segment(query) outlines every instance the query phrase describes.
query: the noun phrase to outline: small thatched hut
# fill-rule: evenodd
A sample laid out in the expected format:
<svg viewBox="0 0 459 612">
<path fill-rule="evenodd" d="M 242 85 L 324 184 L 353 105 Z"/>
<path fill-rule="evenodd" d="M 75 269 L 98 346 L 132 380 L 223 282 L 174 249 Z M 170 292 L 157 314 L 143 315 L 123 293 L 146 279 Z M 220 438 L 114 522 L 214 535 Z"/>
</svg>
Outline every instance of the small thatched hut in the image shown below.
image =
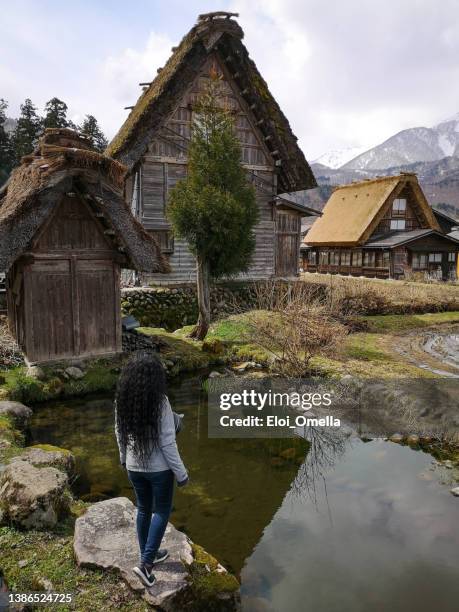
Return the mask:
<svg viewBox="0 0 459 612">
<path fill-rule="evenodd" d="M 7 273 L 7 298 L 10 329 L 30 362 L 44 362 L 73 357 L 84 357 L 114 353 L 121 350 L 119 275 L 121 266 L 147 272 L 168 272 L 168 267 L 156 243 L 134 218 L 125 203 L 122 194 L 126 170 L 123 165 L 92 150 L 86 138 L 69 129 L 48 129 L 40 140 L 36 152 L 24 158 L 0 193 L 0 269 Z"/>
</svg>

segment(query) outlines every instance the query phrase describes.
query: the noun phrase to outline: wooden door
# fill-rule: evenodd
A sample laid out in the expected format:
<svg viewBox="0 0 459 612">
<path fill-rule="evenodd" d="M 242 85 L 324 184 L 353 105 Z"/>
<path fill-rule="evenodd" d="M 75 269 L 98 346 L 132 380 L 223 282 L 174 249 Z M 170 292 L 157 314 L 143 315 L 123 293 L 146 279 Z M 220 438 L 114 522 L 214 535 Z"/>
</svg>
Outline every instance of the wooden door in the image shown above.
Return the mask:
<svg viewBox="0 0 459 612">
<path fill-rule="evenodd" d="M 78 295 L 76 307 L 78 311 L 78 329 L 76 330 L 79 354 L 84 355 L 94 355 L 115 352 L 121 349 L 120 342 L 120 324 L 118 312 L 120 308 L 119 284 L 113 261 L 87 260 L 76 260 L 76 282 Z"/>
<path fill-rule="evenodd" d="M 25 335 L 25 352 L 30 362 L 43 362 L 79 356 L 85 357 L 121 351 L 120 299 L 119 290 L 118 266 L 109 260 L 80 259 L 75 256 L 66 259 L 52 260 L 38 260 L 26 267 L 24 274 L 26 330 Z"/>
<path fill-rule="evenodd" d="M 69 260 L 49 261 L 37 261 L 26 267 L 24 273 L 25 307 L 25 348 L 28 359 L 33 362 L 38 361 L 47 361 L 62 357 L 70 357 L 75 354 L 74 331 L 74 323 L 72 303 L 72 287 L 71 268 Z"/>
<path fill-rule="evenodd" d="M 293 213 L 281 211 L 277 211 L 276 218 L 276 261 L 275 272 L 277 276 L 294 276 L 298 274 L 299 262 L 300 216 Z"/>
</svg>

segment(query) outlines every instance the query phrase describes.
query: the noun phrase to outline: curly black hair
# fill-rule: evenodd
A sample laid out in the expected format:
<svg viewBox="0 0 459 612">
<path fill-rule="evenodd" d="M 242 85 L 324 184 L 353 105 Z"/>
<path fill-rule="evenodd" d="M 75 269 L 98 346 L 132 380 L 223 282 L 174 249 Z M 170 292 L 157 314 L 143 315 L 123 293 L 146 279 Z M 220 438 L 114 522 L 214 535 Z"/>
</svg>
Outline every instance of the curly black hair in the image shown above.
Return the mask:
<svg viewBox="0 0 459 612">
<path fill-rule="evenodd" d="M 141 463 L 145 463 L 149 455 L 158 444 L 161 422 L 161 406 L 167 392 L 165 370 L 159 358 L 150 351 L 137 351 L 129 360 L 122 370 L 118 381 L 115 399 L 116 403 L 116 415 L 117 429 L 121 444 L 126 446 L 130 443 L 133 451 Z"/>
</svg>

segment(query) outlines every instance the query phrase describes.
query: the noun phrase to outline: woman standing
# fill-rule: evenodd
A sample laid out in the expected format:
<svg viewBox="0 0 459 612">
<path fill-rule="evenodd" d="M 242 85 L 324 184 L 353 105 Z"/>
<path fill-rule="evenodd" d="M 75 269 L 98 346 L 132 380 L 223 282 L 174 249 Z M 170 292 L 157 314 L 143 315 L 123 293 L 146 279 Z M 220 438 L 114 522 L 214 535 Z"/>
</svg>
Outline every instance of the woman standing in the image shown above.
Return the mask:
<svg viewBox="0 0 459 612">
<path fill-rule="evenodd" d="M 146 586 L 151 587 L 155 580 L 152 570 L 154 565 L 165 560 L 168 555 L 167 549 L 159 549 L 171 512 L 175 477 L 179 487 L 188 483 L 188 475 L 177 449 L 174 416 L 166 392 L 166 376 L 162 363 L 153 353 L 137 352 L 123 368 L 118 383 L 115 404 L 115 430 L 119 448 L 121 464 L 127 468 L 129 479 L 135 490 L 137 502 L 137 532 L 141 556 L 139 565 L 132 569 Z"/>
</svg>

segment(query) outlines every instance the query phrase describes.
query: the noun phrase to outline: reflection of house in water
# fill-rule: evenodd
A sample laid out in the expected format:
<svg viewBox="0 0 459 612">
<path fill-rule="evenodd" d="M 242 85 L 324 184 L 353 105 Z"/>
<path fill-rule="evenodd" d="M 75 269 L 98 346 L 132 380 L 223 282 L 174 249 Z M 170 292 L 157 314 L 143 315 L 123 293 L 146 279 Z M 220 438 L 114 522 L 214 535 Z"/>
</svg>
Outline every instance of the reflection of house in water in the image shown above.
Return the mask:
<svg viewBox="0 0 459 612">
<path fill-rule="evenodd" d="M 396 176 L 380 177 L 336 188 L 325 206 L 322 217 L 315 222 L 304 238 L 302 249 L 302 259 L 304 271 L 384 278 L 405 278 L 414 273 L 420 273 L 434 279 L 445 280 L 456 278 L 456 264 L 459 240 L 448 234 L 452 229 L 443 215 L 433 210 L 428 203 L 414 173 L 403 173 Z"/>
</svg>

